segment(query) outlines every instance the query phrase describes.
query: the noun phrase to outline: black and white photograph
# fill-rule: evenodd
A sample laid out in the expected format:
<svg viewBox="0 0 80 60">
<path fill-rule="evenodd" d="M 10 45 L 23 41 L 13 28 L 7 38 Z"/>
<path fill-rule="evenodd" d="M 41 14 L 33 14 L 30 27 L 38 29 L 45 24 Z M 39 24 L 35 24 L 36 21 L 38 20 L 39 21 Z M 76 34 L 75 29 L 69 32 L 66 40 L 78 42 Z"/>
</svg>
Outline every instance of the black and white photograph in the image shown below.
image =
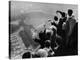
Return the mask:
<svg viewBox="0 0 80 60">
<path fill-rule="evenodd" d="M 11 1 L 7 2 L 9 3 L 9 58 L 12 59 L 22 59 L 39 58 L 54 57 L 67 56 L 71 56 L 78 55 L 78 5 L 76 4 L 71 4 L 49 3 L 37 2 L 21 1 Z"/>
</svg>

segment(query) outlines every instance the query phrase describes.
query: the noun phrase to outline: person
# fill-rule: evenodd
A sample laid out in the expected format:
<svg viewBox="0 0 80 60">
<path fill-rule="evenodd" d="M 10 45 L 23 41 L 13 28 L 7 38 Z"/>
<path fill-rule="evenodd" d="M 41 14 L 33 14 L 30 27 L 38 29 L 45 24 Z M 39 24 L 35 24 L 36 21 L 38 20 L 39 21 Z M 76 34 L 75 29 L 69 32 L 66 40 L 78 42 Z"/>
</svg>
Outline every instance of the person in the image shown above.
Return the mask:
<svg viewBox="0 0 80 60">
<path fill-rule="evenodd" d="M 53 33 L 51 37 L 51 47 L 54 52 L 54 47 L 56 47 L 56 42 L 55 44 L 56 40 L 56 31 L 57 33 L 56 29 L 52 28 Z"/>
<path fill-rule="evenodd" d="M 39 34 L 40 41 L 39 42 L 41 46 L 41 48 L 44 48 L 45 41 L 47 40 L 51 40 L 51 36 L 53 32 L 52 30 L 48 28 L 46 29 L 44 25 L 45 30 L 44 28 L 44 32 L 41 31 Z"/>
<path fill-rule="evenodd" d="M 39 42 L 41 46 L 41 48 L 44 48 L 44 43 L 46 39 L 46 35 L 45 30 L 43 33 L 42 30 L 39 34 L 39 38 L 40 38 Z"/>
<path fill-rule="evenodd" d="M 51 40 L 46 40 L 45 43 L 45 47 L 42 49 L 45 49 L 48 53 L 48 57 L 53 56 L 55 54 L 51 47 Z"/>
<path fill-rule="evenodd" d="M 48 30 L 44 27 L 45 28 L 44 31 L 40 31 L 38 35 L 39 35 L 39 38 L 35 38 L 34 41 L 40 44 L 41 47 L 39 48 L 44 48 L 45 41 L 48 39 L 50 39 L 50 33 L 46 31 Z"/>
<path fill-rule="evenodd" d="M 39 33 L 36 31 L 32 29 L 31 28 L 32 36 L 32 37 L 35 42 L 40 44 L 40 48 L 43 48 L 44 47 L 45 35 L 45 30 L 44 32 L 42 31 L 39 32 Z"/>
<path fill-rule="evenodd" d="M 64 28 L 63 30 L 63 26 L 67 19 L 66 13 L 61 11 L 56 11 L 56 13 L 60 13 L 61 15 L 61 19 L 60 17 L 59 22 L 57 28 L 57 33 L 62 39 L 60 40 L 62 40 L 60 45 L 61 45 L 63 49 L 65 48 L 66 38 L 66 32 Z"/>
<path fill-rule="evenodd" d="M 46 46 L 43 48 L 38 49 L 34 55 L 34 57 L 45 57 L 52 56 L 54 53 L 51 48 L 51 41 L 50 40 L 46 40 L 44 45 Z"/>
<path fill-rule="evenodd" d="M 73 14 L 73 10 L 72 9 L 68 9 L 68 15 L 69 17 L 67 19 L 66 24 L 65 28 L 66 26 L 65 32 L 66 30 L 66 40 L 67 38 L 66 42 L 66 46 L 70 47 L 71 43 L 72 39 L 73 41 L 75 40 L 70 38 L 74 38 L 75 37 L 71 37 L 74 32 L 73 31 L 74 27 L 76 23 L 76 22 L 75 18 Z"/>
<path fill-rule="evenodd" d="M 54 21 L 50 21 L 52 20 L 48 21 L 52 24 L 51 25 L 49 28 L 52 32 L 51 33 L 51 38 L 50 36 L 51 43 L 51 47 L 53 51 L 57 49 L 58 48 L 56 48 L 58 43 L 56 43 L 56 39 L 58 40 L 61 40 L 56 38 L 60 38 L 61 38 L 57 33 L 57 23 L 56 25 L 55 21 L 58 21 L 58 17 L 56 16 L 54 16 Z M 57 42 L 61 43 L 59 41 Z"/>
<path fill-rule="evenodd" d="M 73 10 L 72 9 L 68 9 L 68 14 L 69 18 L 68 16 L 67 22 L 69 22 L 70 29 L 69 30 L 68 35 L 70 35 L 73 28 L 76 22 L 75 17 L 71 14 L 73 14 Z"/>
<path fill-rule="evenodd" d="M 57 11 L 56 12 L 56 13 L 60 13 L 61 15 L 61 19 L 60 17 L 59 22 L 57 28 L 57 34 L 61 36 L 63 39 L 65 35 L 64 29 L 63 31 L 62 27 L 63 23 L 67 20 L 66 13 L 65 12 Z"/>
</svg>

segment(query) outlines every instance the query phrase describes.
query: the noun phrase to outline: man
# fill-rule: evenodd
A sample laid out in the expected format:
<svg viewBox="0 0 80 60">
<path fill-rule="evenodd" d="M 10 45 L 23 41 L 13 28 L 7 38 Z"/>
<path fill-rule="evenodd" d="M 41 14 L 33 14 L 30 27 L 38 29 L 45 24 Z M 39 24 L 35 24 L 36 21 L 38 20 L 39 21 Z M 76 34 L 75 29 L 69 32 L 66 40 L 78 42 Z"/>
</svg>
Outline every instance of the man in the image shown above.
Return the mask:
<svg viewBox="0 0 80 60">
<path fill-rule="evenodd" d="M 66 33 L 64 28 L 63 30 L 63 24 L 66 22 L 67 18 L 66 13 L 61 11 L 56 11 L 56 13 L 60 13 L 61 15 L 61 19 L 60 17 L 59 22 L 57 28 L 57 33 L 62 39 L 61 45 L 64 50 L 65 46 L 66 40 L 65 42 L 66 38 Z"/>
<path fill-rule="evenodd" d="M 68 35 L 70 35 L 74 26 L 76 22 L 75 17 L 72 15 L 73 13 L 74 12 L 70 9 L 68 9 L 68 16 L 69 16 L 67 20 L 68 23 L 69 21 L 70 29 Z"/>
<path fill-rule="evenodd" d="M 51 47 L 51 40 L 46 40 L 45 43 L 45 47 L 42 49 L 45 49 L 48 53 L 48 55 L 49 57 L 54 55 L 55 54 Z"/>
<path fill-rule="evenodd" d="M 35 57 L 44 57 L 53 56 L 54 54 L 54 52 L 51 48 L 51 41 L 50 40 L 46 40 L 44 45 L 46 46 L 43 48 L 38 49 L 35 53 L 35 55 L 34 53 Z"/>
<path fill-rule="evenodd" d="M 62 28 L 63 23 L 66 21 L 67 17 L 66 18 L 66 13 L 65 12 L 57 11 L 56 12 L 56 13 L 60 13 L 61 15 L 61 19 L 60 17 L 59 22 L 57 28 L 57 34 L 60 35 L 64 40 L 65 34 L 65 33 L 63 29 Z"/>
<path fill-rule="evenodd" d="M 73 15 L 73 10 L 72 9 L 68 9 L 68 15 L 69 17 L 67 19 L 65 28 L 67 29 L 65 29 L 66 33 L 66 37 L 67 41 L 66 39 L 66 44 L 69 48 L 71 44 L 71 42 L 73 40 L 74 42 L 74 39 L 72 39 L 71 40 L 72 33 L 75 33 L 73 32 L 72 32 L 76 23 L 75 17 Z M 74 38 L 74 37 L 73 36 L 73 38 Z"/>
</svg>

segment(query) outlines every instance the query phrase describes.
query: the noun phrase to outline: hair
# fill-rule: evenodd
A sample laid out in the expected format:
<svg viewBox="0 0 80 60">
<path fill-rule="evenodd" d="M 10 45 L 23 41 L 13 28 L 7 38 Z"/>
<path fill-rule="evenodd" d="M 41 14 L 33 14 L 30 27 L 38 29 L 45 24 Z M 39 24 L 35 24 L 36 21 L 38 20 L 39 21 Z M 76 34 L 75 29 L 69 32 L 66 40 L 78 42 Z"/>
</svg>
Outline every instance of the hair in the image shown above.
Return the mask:
<svg viewBox="0 0 80 60">
<path fill-rule="evenodd" d="M 39 56 L 37 57 L 45 57 L 49 54 L 48 53 L 45 49 L 39 49 L 36 54 Z"/>
<path fill-rule="evenodd" d="M 29 52 L 25 52 L 27 53 L 24 53 L 22 57 L 23 59 L 26 58 L 30 58 L 31 57 L 31 53 Z"/>
<path fill-rule="evenodd" d="M 62 14 L 62 17 L 66 17 L 64 16 L 66 15 L 64 11 Z"/>
<path fill-rule="evenodd" d="M 54 16 L 54 20 L 57 21 L 58 19 L 58 17 L 56 16 Z"/>
<path fill-rule="evenodd" d="M 68 9 L 68 14 L 70 17 L 73 13 L 73 10 L 72 9 Z"/>
</svg>

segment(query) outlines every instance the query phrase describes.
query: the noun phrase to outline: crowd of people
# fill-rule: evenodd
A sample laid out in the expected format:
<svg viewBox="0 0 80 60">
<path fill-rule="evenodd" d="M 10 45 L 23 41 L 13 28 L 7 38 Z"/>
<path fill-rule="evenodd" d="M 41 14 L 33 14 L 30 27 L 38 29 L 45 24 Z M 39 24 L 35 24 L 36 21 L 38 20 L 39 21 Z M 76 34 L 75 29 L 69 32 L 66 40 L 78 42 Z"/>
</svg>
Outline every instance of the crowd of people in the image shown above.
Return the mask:
<svg viewBox="0 0 80 60">
<path fill-rule="evenodd" d="M 40 44 L 40 46 L 38 50 L 33 54 L 30 53 L 32 52 L 27 52 L 23 54 L 22 58 L 30 58 L 32 55 L 32 58 L 39 57 L 44 57 L 57 56 L 70 55 L 74 55 L 72 54 L 76 55 L 77 53 L 77 49 L 78 45 L 77 47 L 78 43 L 77 40 L 78 36 L 77 38 L 78 33 L 77 35 L 78 31 L 77 33 L 78 27 L 78 23 L 77 23 L 74 15 L 73 14 L 73 10 L 72 9 L 68 9 L 68 12 L 66 13 L 62 11 L 56 11 L 57 14 L 58 12 L 61 16 L 59 19 L 58 16 L 54 16 L 54 22 L 53 20 L 49 20 L 47 21 L 51 24 L 50 27 L 46 28 L 45 29 L 46 24 L 45 26 L 44 24 L 44 31 L 40 31 L 38 34 L 38 38 L 37 36 L 36 38 L 35 35 L 37 35 L 37 34 L 34 34 L 33 35 L 33 40 L 38 43 Z M 55 21 L 58 21 L 59 20 L 58 24 L 55 23 Z"/>
</svg>

